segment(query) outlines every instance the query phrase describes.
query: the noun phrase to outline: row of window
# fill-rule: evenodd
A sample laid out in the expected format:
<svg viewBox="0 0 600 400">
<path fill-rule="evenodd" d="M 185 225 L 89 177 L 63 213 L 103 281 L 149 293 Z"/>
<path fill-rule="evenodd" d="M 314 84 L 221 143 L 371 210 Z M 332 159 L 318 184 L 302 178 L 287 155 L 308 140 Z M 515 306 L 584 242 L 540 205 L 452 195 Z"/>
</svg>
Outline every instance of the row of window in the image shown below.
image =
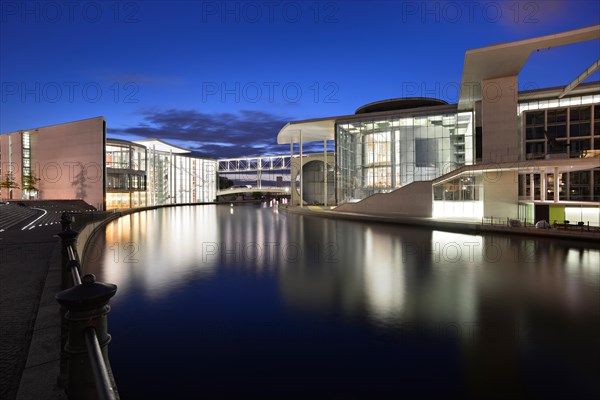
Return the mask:
<svg viewBox="0 0 600 400">
<path fill-rule="evenodd" d="M 575 172 L 558 174 L 558 198 L 562 201 L 600 201 L 600 168 L 592 171 L 579 171 Z M 554 187 L 555 179 L 554 174 L 546 174 L 545 190 L 542 194 L 541 174 L 534 174 L 533 179 L 533 200 L 546 200 L 550 201 L 555 199 Z M 519 196 L 524 197 L 528 199 L 532 197 L 532 188 L 530 175 L 519 175 Z"/>
<path fill-rule="evenodd" d="M 106 146 L 106 165 L 108 168 L 121 169 L 127 169 L 145 171 L 146 169 L 146 149 L 138 146 L 126 145 L 111 145 Z"/>
<path fill-rule="evenodd" d="M 448 165 L 453 169 L 473 162 L 473 114 L 469 112 L 412 117 L 394 117 L 378 120 L 363 120 L 338 123 L 336 127 L 336 161 L 339 169 L 337 197 L 340 202 L 362 198 L 377 192 L 384 192 L 417 181 L 433 179 L 448 171 Z"/>
<path fill-rule="evenodd" d="M 144 175 L 127 174 L 113 173 L 108 173 L 106 185 L 107 189 L 112 190 L 140 191 L 146 191 L 146 176 Z"/>
<path fill-rule="evenodd" d="M 31 155 L 30 136 L 29 132 L 24 132 L 22 135 L 22 177 L 31 176 Z M 31 185 L 35 182 L 30 182 Z"/>
<path fill-rule="evenodd" d="M 483 184 L 481 175 L 473 175 L 471 176 L 461 176 L 451 180 L 447 181 L 442 184 L 433 185 L 433 197 L 435 201 L 477 201 L 482 200 L 482 196 Z"/>
<path fill-rule="evenodd" d="M 524 112 L 525 126 L 525 153 L 527 159 L 545 158 L 549 154 L 565 154 L 571 157 L 586 157 L 591 150 L 600 150 L 600 105 L 533 111 Z"/>
</svg>

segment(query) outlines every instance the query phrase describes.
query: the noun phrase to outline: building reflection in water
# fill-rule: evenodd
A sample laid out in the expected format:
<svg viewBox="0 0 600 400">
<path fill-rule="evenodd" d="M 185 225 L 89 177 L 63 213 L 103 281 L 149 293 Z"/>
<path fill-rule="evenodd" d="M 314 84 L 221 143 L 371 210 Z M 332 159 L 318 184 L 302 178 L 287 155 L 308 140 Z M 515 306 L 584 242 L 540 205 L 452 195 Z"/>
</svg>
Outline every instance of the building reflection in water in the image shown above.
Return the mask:
<svg viewBox="0 0 600 400">
<path fill-rule="evenodd" d="M 216 205 L 204 207 L 177 207 L 140 212 L 125 216 L 109 224 L 106 228 L 106 234 L 94 242 L 90 260 L 86 264 L 86 269 L 99 275 L 103 281 L 114 283 L 118 285 L 120 293 L 125 293 L 132 287 L 143 292 L 146 297 L 153 298 L 166 296 L 169 292 L 185 285 L 192 279 L 211 277 L 219 263 L 202 259 L 202 244 L 217 243 L 219 235 L 219 227 L 214 209 Z M 118 302 L 120 298 L 115 298 L 114 303 Z"/>
<path fill-rule="evenodd" d="M 600 333 L 598 318 L 598 295 L 600 284 L 600 252 L 590 244 L 514 236 L 470 235 L 394 225 L 369 224 L 288 214 L 269 207 L 228 205 L 167 208 L 133 214 L 111 223 L 95 245 L 104 251 L 85 266 L 104 280 L 120 286 L 110 322 L 129 333 L 144 329 L 144 334 L 157 328 L 144 318 L 126 311 L 144 307 L 160 320 L 170 321 L 161 336 L 173 335 L 195 355 L 219 364 L 222 359 L 240 361 L 232 351 L 214 353 L 213 348 L 223 348 L 223 337 L 234 337 L 239 350 L 264 358 L 261 348 L 275 346 L 283 355 L 303 351 L 294 358 L 278 358 L 276 350 L 267 358 L 272 365 L 309 362 L 302 357 L 327 357 L 332 366 L 344 359 L 342 346 L 339 354 L 333 350 L 340 339 L 348 340 L 356 354 L 370 354 L 351 363 L 357 382 L 372 375 L 362 363 L 375 356 L 389 372 L 400 367 L 405 375 L 415 373 L 388 357 L 408 357 L 415 352 L 419 357 L 444 357 L 449 369 L 441 375 L 452 376 L 474 396 L 484 398 L 490 387 L 500 387 L 505 396 L 518 397 L 524 385 L 534 385 L 545 376 L 567 376 L 582 393 L 595 388 L 595 359 L 588 354 Z M 373 345 L 373 336 L 389 338 L 390 343 Z M 128 342 L 127 355 L 139 344 Z M 181 312 L 190 311 L 187 318 L 173 318 Z M 134 255 L 123 246 L 136 244 Z M 203 368 L 190 361 L 187 368 Z M 524 370 L 532 381 L 524 384 Z M 121 362 L 131 368 L 131 357 Z M 289 379 L 282 368 L 280 379 Z M 262 380 L 253 374 L 258 388 Z"/>
</svg>

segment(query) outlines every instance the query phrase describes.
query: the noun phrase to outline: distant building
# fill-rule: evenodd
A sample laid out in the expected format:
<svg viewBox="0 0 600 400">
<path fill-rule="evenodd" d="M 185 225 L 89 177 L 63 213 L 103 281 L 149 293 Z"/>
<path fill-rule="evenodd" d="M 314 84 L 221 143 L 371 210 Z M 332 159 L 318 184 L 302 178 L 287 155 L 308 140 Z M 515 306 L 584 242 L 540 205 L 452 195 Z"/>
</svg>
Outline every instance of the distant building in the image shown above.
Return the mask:
<svg viewBox="0 0 600 400">
<path fill-rule="evenodd" d="M 320 203 L 335 204 L 342 210 L 444 218 L 479 219 L 487 217 L 556 221 L 586 221 L 600 225 L 600 82 L 581 83 L 600 66 L 598 60 L 568 86 L 517 92 L 518 75 L 532 51 L 600 38 L 600 25 L 561 33 L 466 51 L 459 101 L 456 105 L 432 98 L 391 99 L 362 106 L 350 115 L 290 122 L 281 129 L 277 137 L 280 144 L 290 144 L 290 154 L 295 155 L 291 181 L 301 180 L 292 189 L 292 204 L 306 204 L 318 198 Z M 330 140 L 335 140 L 335 161 L 328 161 L 326 175 L 321 164 L 319 177 L 315 178 L 318 161 L 301 154 L 303 143 L 321 141 L 325 147 Z M 311 184 L 304 184 L 308 173 Z M 374 194 L 387 194 L 369 198 Z"/>
<path fill-rule="evenodd" d="M 0 174 L 3 181 L 8 177 L 19 187 L 11 189 L 5 188 L 0 189 L 0 195 L 3 200 L 12 199 L 81 199 L 99 209 L 104 209 L 104 201 L 106 193 L 104 168 L 105 153 L 106 123 L 102 116 L 78 121 L 32 129 L 23 130 L 0 135 Z M 39 180 L 34 186 L 39 190 L 22 190 L 24 180 L 28 175 Z"/>
<path fill-rule="evenodd" d="M 115 139 L 108 139 L 106 151 L 107 185 L 107 209 L 182 203 L 210 202 L 215 201 L 217 188 L 216 177 L 217 160 L 194 157 L 189 155 L 190 151 L 157 139 L 140 140 L 131 142 Z"/>
<path fill-rule="evenodd" d="M 217 161 L 193 156 L 190 151 L 156 139 L 131 142 L 123 140 L 106 138 L 106 123 L 103 116 L 89 119 L 20 131 L 0 135 L 0 181 L 14 182 L 14 188 L 0 188 L 1 200 L 35 199 L 46 200 L 69 199 L 81 199 L 100 210 L 180 203 L 213 202 L 216 197 Z M 35 190 L 26 188 L 32 186 Z"/>
</svg>

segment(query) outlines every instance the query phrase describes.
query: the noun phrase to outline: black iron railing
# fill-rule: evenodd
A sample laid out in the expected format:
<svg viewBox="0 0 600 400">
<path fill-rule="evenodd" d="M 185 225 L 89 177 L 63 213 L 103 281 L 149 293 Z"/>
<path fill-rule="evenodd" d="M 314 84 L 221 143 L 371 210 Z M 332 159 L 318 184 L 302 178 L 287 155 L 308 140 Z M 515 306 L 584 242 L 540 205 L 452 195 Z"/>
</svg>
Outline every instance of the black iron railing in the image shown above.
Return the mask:
<svg viewBox="0 0 600 400">
<path fill-rule="evenodd" d="M 496 226 L 500 227 L 503 226 L 513 228 L 533 228 L 558 229 L 581 232 L 600 232 L 600 227 L 590 225 L 589 221 L 580 221 L 574 224 L 569 221 L 560 221 L 554 220 L 552 224 L 547 221 L 541 225 L 536 222 L 526 218 L 522 219 L 518 218 L 498 217 L 489 216 L 491 217 L 482 217 L 481 224 L 484 225 Z"/>
<path fill-rule="evenodd" d="M 96 400 L 115 400 L 119 398 L 114 379 L 112 375 L 108 358 L 108 347 L 111 337 L 107 331 L 107 316 L 110 311 L 109 301 L 117 291 L 116 285 L 97 282 L 93 273 L 80 276 L 81 266 L 76 246 L 78 232 L 71 228 L 73 218 L 66 212 L 61 217 L 62 230 L 58 235 L 62 241 L 62 261 L 61 291 L 55 296 L 61 307 L 61 345 L 60 370 L 58 379 L 59 385 L 65 389 L 69 399 Z"/>
</svg>

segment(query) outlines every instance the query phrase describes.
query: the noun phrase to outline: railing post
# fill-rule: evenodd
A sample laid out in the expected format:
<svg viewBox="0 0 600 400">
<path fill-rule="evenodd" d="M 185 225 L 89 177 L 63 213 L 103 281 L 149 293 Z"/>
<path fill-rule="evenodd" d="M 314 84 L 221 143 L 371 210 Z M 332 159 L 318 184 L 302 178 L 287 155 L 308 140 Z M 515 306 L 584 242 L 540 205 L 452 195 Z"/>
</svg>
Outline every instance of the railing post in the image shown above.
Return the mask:
<svg viewBox="0 0 600 400">
<path fill-rule="evenodd" d="M 78 232 L 70 229 L 70 218 L 62 218 L 69 215 L 64 212 L 60 222 L 63 226 L 63 231 L 57 234 L 61 240 L 61 248 L 62 252 L 61 259 L 61 289 L 65 290 L 73 286 L 73 282 L 71 270 L 71 261 L 69 255 L 69 247 L 75 248 Z M 67 321 L 65 319 L 66 309 L 62 306 L 60 311 L 61 317 L 61 344 L 60 371 L 57 382 L 58 386 L 63 388 L 66 387 L 68 371 L 68 357 L 65 351 L 65 346 L 67 341 L 68 331 Z"/>
<path fill-rule="evenodd" d="M 109 301 L 115 294 L 117 290 L 117 285 L 96 282 L 94 274 L 87 274 L 82 279 L 82 284 L 60 292 L 56 296 L 56 300 L 69 311 L 65 315 L 69 329 L 68 341 L 66 347 L 69 363 L 67 392 L 69 399 L 90 399 L 119 398 L 113 381 L 110 388 L 97 388 L 97 380 L 93 370 L 97 369 L 89 355 L 86 345 L 86 330 L 95 329 L 104 362 L 107 368 L 108 375 L 112 377 L 107 351 L 111 338 L 107 330 L 107 315 L 110 310 Z"/>
<path fill-rule="evenodd" d="M 77 242 L 77 237 L 79 233 L 69 227 L 56 235 L 60 237 L 62 244 L 62 256 L 61 275 L 61 289 L 65 290 L 73 286 L 73 281 L 71 277 L 70 262 L 71 260 L 69 256 L 69 248 L 74 250 L 76 246 Z"/>
<path fill-rule="evenodd" d="M 71 225 L 73 221 L 73 217 L 67 212 L 66 211 L 61 214 L 61 221 L 62 231 L 65 231 L 72 227 L 71 226 Z"/>
</svg>

